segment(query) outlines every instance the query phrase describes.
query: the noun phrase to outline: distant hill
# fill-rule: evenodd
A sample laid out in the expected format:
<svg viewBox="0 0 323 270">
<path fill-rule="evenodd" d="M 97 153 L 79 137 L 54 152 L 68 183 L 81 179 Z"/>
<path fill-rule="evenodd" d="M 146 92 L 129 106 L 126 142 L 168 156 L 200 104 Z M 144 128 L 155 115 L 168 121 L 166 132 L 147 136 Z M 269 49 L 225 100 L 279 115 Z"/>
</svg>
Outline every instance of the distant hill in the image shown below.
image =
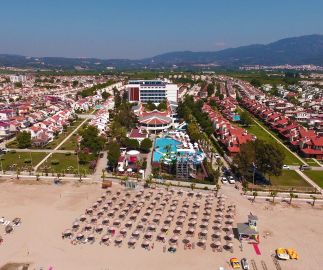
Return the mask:
<svg viewBox="0 0 323 270">
<path fill-rule="evenodd" d="M 110 66 L 122 69 L 130 69 L 171 67 L 175 65 L 182 67 L 189 67 L 200 64 L 213 64 L 225 67 L 236 67 L 244 65 L 252 65 L 256 64 L 263 65 L 270 65 L 291 64 L 295 65 L 308 64 L 323 65 L 323 35 L 309 35 L 305 36 L 282 39 L 278 41 L 264 45 L 258 44 L 233 48 L 212 52 L 193 52 L 189 51 L 171 52 L 139 60 L 115 59 L 77 58 L 47 57 L 38 58 L 15 55 L 0 54 L 0 66 L 7 66 L 57 69 L 91 69 L 100 70 Z"/>
</svg>

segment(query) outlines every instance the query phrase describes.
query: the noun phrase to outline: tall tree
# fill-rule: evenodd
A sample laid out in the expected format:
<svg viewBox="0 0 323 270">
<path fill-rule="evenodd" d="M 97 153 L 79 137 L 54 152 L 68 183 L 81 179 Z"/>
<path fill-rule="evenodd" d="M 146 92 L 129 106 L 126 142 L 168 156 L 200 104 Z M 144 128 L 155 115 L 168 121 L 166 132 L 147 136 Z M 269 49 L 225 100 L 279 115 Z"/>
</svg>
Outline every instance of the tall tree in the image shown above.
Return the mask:
<svg viewBox="0 0 323 270">
<path fill-rule="evenodd" d="M 116 143 L 112 143 L 109 145 L 107 158 L 108 160 L 108 164 L 114 168 L 115 169 L 118 163 L 118 162 L 120 155 L 120 148 L 118 144 Z"/>
<path fill-rule="evenodd" d="M 245 111 L 243 111 L 240 115 L 240 121 L 242 125 L 249 127 L 252 123 L 253 122 L 251 117 L 250 117 L 249 113 L 248 113 Z"/>
<path fill-rule="evenodd" d="M 16 139 L 18 144 L 18 148 L 29 148 L 31 145 L 31 136 L 30 132 L 24 131 L 17 133 Z"/>
</svg>

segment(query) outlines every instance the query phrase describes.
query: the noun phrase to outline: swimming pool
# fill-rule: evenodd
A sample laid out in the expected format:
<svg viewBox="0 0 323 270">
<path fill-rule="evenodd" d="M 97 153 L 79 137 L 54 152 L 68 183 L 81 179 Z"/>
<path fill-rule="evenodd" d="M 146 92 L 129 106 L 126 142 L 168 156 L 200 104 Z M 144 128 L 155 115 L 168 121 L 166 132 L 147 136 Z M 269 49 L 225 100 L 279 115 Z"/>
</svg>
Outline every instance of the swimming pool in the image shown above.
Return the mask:
<svg viewBox="0 0 323 270">
<path fill-rule="evenodd" d="M 182 144 L 181 143 L 181 142 L 171 138 L 157 138 L 155 141 L 155 148 L 153 154 L 153 161 L 155 162 L 159 162 L 162 157 L 168 152 L 175 153 L 177 152 L 177 146 Z M 169 152 L 168 149 L 167 148 L 169 145 Z"/>
</svg>

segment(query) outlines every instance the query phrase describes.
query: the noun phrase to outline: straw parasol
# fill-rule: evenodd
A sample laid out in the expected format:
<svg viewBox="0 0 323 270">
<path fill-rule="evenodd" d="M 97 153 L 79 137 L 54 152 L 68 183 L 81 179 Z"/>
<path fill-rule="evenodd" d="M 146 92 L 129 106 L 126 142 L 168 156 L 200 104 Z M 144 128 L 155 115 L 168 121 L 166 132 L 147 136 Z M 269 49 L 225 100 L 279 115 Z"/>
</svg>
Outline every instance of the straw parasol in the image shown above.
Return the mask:
<svg viewBox="0 0 323 270">
<path fill-rule="evenodd" d="M 174 230 L 176 232 L 181 232 L 182 231 L 182 227 L 177 226 Z"/>
<path fill-rule="evenodd" d="M 139 234 L 140 234 L 138 230 L 135 231 L 131 234 L 134 236 L 139 236 Z"/>
<path fill-rule="evenodd" d="M 78 233 L 80 234 L 77 234 L 76 238 L 77 240 L 81 240 L 84 239 L 84 234 L 82 233 Z"/>
<path fill-rule="evenodd" d="M 137 242 L 136 241 L 134 238 L 130 238 L 128 242 L 128 245 L 133 245 Z"/>
<path fill-rule="evenodd" d="M 142 229 L 144 226 L 144 224 L 140 223 L 135 227 L 138 229 Z"/>
<path fill-rule="evenodd" d="M 72 226 L 73 229 L 76 229 L 80 227 L 80 224 L 78 222 L 74 222 Z"/>
<path fill-rule="evenodd" d="M 101 240 L 102 242 L 106 242 L 109 241 L 110 237 L 109 239 L 109 235 L 105 235 L 103 236 L 102 236 Z"/>
<path fill-rule="evenodd" d="M 127 230 L 124 228 L 123 227 L 120 231 L 121 236 L 122 235 L 126 235 L 127 234 Z"/>
<path fill-rule="evenodd" d="M 164 233 L 159 233 L 161 234 L 158 234 L 157 238 L 160 240 L 164 240 L 166 236 L 165 235 Z"/>
<path fill-rule="evenodd" d="M 178 236 L 175 235 L 170 238 L 170 242 L 175 243 L 178 241 Z"/>
<path fill-rule="evenodd" d="M 234 220 L 232 219 L 228 219 L 228 221 L 227 219 L 225 223 L 228 224 L 232 224 Z"/>
<path fill-rule="evenodd" d="M 81 215 L 79 219 L 81 222 L 87 221 L 85 220 L 87 219 L 85 215 Z"/>
<path fill-rule="evenodd" d="M 92 225 L 90 224 L 86 224 L 84 228 L 86 230 L 91 230 L 92 229 Z"/>
<path fill-rule="evenodd" d="M 133 221 L 127 221 L 125 225 L 125 226 L 129 228 L 130 227 L 131 227 L 133 223 L 131 222 Z"/>
<path fill-rule="evenodd" d="M 150 242 L 148 240 L 144 240 L 142 243 L 142 246 L 145 247 L 149 246 Z"/>
<path fill-rule="evenodd" d="M 97 232 L 102 232 L 103 231 L 103 227 L 100 225 L 96 227 L 95 230 Z"/>
<path fill-rule="evenodd" d="M 169 230 L 169 226 L 163 226 L 161 229 L 161 231 L 165 232 Z"/>
<path fill-rule="evenodd" d="M 120 236 L 118 236 L 115 240 L 116 243 L 121 243 L 123 240 L 124 239 Z"/>
<path fill-rule="evenodd" d="M 108 218 L 104 218 L 102 221 L 102 224 L 105 225 L 109 224 L 109 219 Z"/>
<path fill-rule="evenodd" d="M 156 225 L 152 224 L 148 226 L 148 229 L 152 231 L 156 230 Z"/>
<path fill-rule="evenodd" d="M 116 225 L 120 225 L 121 221 L 120 223 L 120 220 L 115 220 L 114 222 L 113 220 L 113 225 L 118 226 Z"/>
<path fill-rule="evenodd" d="M 146 239 L 150 239 L 152 237 L 152 233 L 148 231 L 149 232 L 146 232 L 144 236 Z"/>
<path fill-rule="evenodd" d="M 87 239 L 90 240 L 94 240 L 95 238 L 96 237 L 92 234 L 88 235 Z"/>
<path fill-rule="evenodd" d="M 65 237 L 68 237 L 72 235 L 72 231 L 70 230 L 65 230 L 63 234 Z"/>
</svg>

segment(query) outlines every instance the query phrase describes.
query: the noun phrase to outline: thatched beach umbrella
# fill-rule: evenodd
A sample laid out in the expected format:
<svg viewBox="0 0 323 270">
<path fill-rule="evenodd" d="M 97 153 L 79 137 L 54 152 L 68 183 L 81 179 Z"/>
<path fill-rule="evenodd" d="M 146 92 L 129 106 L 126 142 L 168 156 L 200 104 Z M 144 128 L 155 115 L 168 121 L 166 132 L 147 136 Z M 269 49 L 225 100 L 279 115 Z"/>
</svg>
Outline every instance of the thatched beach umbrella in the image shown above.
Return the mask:
<svg viewBox="0 0 323 270">
<path fill-rule="evenodd" d="M 149 232 L 146 232 L 144 236 L 146 239 L 150 239 L 152 237 L 152 233 L 148 231 Z"/>
<path fill-rule="evenodd" d="M 109 224 L 109 219 L 108 218 L 104 218 L 102 221 L 102 224 L 105 225 Z"/>
<path fill-rule="evenodd" d="M 117 226 L 120 225 L 121 221 L 120 223 L 120 220 L 115 220 L 114 222 L 113 220 L 113 225 Z"/>
<path fill-rule="evenodd" d="M 130 220 L 126 222 L 125 225 L 127 228 L 130 228 L 132 225 L 133 224 L 132 221 L 130 221 Z"/>
<path fill-rule="evenodd" d="M 81 222 L 87 221 L 85 220 L 87 219 L 85 215 L 81 215 L 79 219 Z"/>
<path fill-rule="evenodd" d="M 179 238 L 177 238 L 179 237 L 175 235 L 170 238 L 170 242 L 175 243 L 177 242 Z"/>
<path fill-rule="evenodd" d="M 84 228 L 84 230 L 88 231 L 92 229 L 92 225 L 90 224 L 86 224 Z"/>
<path fill-rule="evenodd" d="M 108 240 L 110 239 L 109 235 L 104 235 L 103 237 L 102 235 L 101 241 L 104 242 L 110 241 Z"/>
<path fill-rule="evenodd" d="M 142 243 L 142 247 L 148 247 L 150 243 L 148 240 L 144 240 Z"/>
<path fill-rule="evenodd" d="M 132 235 L 135 236 L 139 236 L 140 232 L 137 230 L 133 232 Z"/>
<path fill-rule="evenodd" d="M 132 246 L 136 244 L 136 240 L 134 238 L 130 238 L 128 242 L 128 245 Z"/>
<path fill-rule="evenodd" d="M 78 229 L 80 226 L 81 225 L 77 222 L 74 222 L 72 226 L 73 229 Z"/>
<path fill-rule="evenodd" d="M 208 230 L 204 229 L 206 230 L 203 230 L 199 233 L 202 235 L 206 235 L 208 232 Z"/>
<path fill-rule="evenodd" d="M 162 240 L 164 240 L 166 236 L 165 235 L 164 233 L 160 233 L 159 235 L 158 233 L 157 239 Z"/>
<path fill-rule="evenodd" d="M 169 230 L 169 226 L 163 226 L 161 229 L 161 231 L 165 232 Z"/>
<path fill-rule="evenodd" d="M 63 234 L 64 237 L 68 237 L 72 236 L 72 231 L 70 230 L 65 230 Z"/>
<path fill-rule="evenodd" d="M 77 233 L 76 239 L 79 240 L 79 241 L 84 239 L 84 234 L 83 233 L 79 233 L 78 235 Z"/>
<path fill-rule="evenodd" d="M 137 218 L 137 214 L 135 213 L 133 213 L 130 217 L 131 220 L 135 220 Z M 147 218 L 146 217 L 146 219 L 147 219 Z"/>
</svg>

